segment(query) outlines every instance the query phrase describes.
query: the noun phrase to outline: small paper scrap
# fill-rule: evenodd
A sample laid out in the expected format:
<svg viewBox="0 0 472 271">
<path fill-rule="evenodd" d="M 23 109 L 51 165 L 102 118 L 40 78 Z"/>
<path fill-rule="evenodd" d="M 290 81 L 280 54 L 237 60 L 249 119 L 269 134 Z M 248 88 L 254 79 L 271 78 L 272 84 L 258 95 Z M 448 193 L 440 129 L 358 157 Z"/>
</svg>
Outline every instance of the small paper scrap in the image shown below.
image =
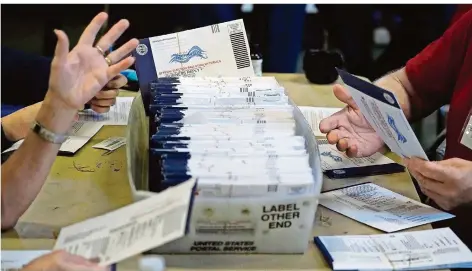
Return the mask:
<svg viewBox="0 0 472 271">
<path fill-rule="evenodd" d="M 93 146 L 93 148 L 109 150 L 107 151 L 113 151 L 126 144 L 126 138 L 124 137 L 111 137 Z"/>
</svg>

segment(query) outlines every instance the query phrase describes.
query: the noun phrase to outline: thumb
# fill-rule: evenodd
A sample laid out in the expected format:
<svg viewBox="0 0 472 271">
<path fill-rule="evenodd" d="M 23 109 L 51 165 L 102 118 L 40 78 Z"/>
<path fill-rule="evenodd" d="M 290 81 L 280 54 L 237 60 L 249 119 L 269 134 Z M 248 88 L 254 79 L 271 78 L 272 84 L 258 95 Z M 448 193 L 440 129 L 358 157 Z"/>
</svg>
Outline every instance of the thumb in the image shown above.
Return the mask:
<svg viewBox="0 0 472 271">
<path fill-rule="evenodd" d="M 343 86 L 338 84 L 335 84 L 333 88 L 333 92 L 337 99 L 346 104 L 354 109 L 358 109 L 358 107 L 348 90 Z"/>
<path fill-rule="evenodd" d="M 54 57 L 58 64 L 62 64 L 66 62 L 67 56 L 69 52 L 69 41 L 67 36 L 64 31 L 55 29 L 54 32 L 58 38 L 55 50 L 55 55 Z"/>
</svg>

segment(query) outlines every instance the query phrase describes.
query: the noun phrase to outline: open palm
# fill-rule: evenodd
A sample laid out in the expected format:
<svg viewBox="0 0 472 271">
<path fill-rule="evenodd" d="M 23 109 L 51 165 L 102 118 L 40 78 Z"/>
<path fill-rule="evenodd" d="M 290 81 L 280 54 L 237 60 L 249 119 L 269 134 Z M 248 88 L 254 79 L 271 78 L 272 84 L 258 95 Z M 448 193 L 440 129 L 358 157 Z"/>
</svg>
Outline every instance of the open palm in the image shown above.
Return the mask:
<svg viewBox="0 0 472 271">
<path fill-rule="evenodd" d="M 119 73 L 133 64 L 135 58 L 127 57 L 138 44 L 136 39 L 131 40 L 107 56 L 111 60 L 110 67 L 101 52 L 94 45 L 97 34 L 107 18 L 107 13 L 99 13 L 91 22 L 84 31 L 77 45 L 69 53 L 69 41 L 67 36 L 63 31 L 55 30 L 58 40 L 54 58 L 52 62 L 50 82 L 49 81 L 50 90 L 55 97 L 60 99 L 65 105 L 73 109 L 80 109 L 89 101 L 111 80 Z M 98 41 L 97 46 L 106 50 L 116 41 L 129 26 L 128 20 L 122 20 L 116 24 Z"/>
<path fill-rule="evenodd" d="M 339 85 L 335 85 L 334 90 L 334 95 L 340 100 L 348 105 L 340 111 L 325 119 L 321 122 L 319 127 L 322 132 L 327 133 L 327 138 L 330 144 L 336 144 L 338 149 L 342 151 L 346 151 L 346 154 L 351 157 L 362 157 L 369 156 L 380 150 L 384 145 L 383 140 L 379 137 L 361 112 L 351 96 L 343 86 Z"/>
</svg>

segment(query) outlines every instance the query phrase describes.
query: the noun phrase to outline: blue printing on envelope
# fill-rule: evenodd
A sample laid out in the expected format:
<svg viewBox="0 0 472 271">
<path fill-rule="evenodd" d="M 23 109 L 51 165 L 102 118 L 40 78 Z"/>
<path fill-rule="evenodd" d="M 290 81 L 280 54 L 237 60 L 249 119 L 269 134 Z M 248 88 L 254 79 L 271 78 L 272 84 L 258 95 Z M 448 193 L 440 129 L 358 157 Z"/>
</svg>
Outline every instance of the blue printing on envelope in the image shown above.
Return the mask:
<svg viewBox="0 0 472 271">
<path fill-rule="evenodd" d="M 388 119 L 388 123 L 391 128 L 392 128 L 397 135 L 398 142 L 399 141 L 403 143 L 406 143 L 407 141 L 406 137 L 401 133 L 397 127 L 393 118 L 389 115 L 387 115 Z"/>
<path fill-rule="evenodd" d="M 196 57 L 200 57 L 202 59 L 207 59 L 208 57 L 205 51 L 203 50 L 198 46 L 194 46 L 188 51 L 189 52 L 172 54 L 169 63 L 185 63 L 189 62 L 192 58 Z"/>
<path fill-rule="evenodd" d="M 326 152 L 322 152 L 321 155 L 323 156 L 332 158 L 335 162 L 341 162 L 344 160 L 341 157 L 333 154 L 332 153 L 331 151 L 324 151 Z"/>
</svg>

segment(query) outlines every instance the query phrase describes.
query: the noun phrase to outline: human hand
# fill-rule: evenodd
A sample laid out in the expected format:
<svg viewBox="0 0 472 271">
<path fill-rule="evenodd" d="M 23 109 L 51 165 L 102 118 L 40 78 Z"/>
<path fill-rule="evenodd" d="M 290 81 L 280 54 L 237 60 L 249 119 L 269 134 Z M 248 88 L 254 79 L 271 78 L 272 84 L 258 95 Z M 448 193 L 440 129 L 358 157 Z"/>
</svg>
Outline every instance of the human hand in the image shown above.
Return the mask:
<svg viewBox="0 0 472 271">
<path fill-rule="evenodd" d="M 360 111 L 354 100 L 346 88 L 338 84 L 333 87 L 334 94 L 339 100 L 347 105 L 345 108 L 329 117 L 322 120 L 319 125 L 320 131 L 327 134 L 327 139 L 330 144 L 336 144 L 339 151 L 346 151 L 346 155 L 350 157 L 363 157 L 372 155 L 383 148 L 384 144 L 383 140 L 379 137 Z"/>
<path fill-rule="evenodd" d="M 129 26 L 129 21 L 121 20 L 110 29 L 98 42 L 96 46 L 93 45 L 99 30 L 107 19 L 108 15 L 103 12 L 96 16 L 86 28 L 81 36 L 77 45 L 69 53 L 69 42 L 67 36 L 63 31 L 55 30 L 58 40 L 54 57 L 51 66 L 51 73 L 49 83 L 49 88 L 38 116 L 40 123 L 55 133 L 65 133 L 70 127 L 79 110 L 88 102 L 109 82 L 122 71 L 126 69 L 133 64 L 134 58 L 130 56 L 126 57 L 140 42 L 136 39 L 132 39 L 105 57 L 102 51 L 107 51 Z"/>
<path fill-rule="evenodd" d="M 64 251 L 57 250 L 45 255 L 38 258 L 32 261 L 21 269 L 23 271 L 103 271 L 108 270 L 108 268 L 99 266 L 95 263 L 84 258 L 79 256 L 70 254 Z"/>
<path fill-rule="evenodd" d="M 121 20 L 116 24 L 98 41 L 96 46 L 94 46 L 96 35 L 107 19 L 108 15 L 103 12 L 96 16 L 86 28 L 80 38 L 77 45 L 69 53 L 69 41 L 67 36 L 63 31 L 59 30 L 54 31 L 58 39 L 54 58 L 51 65 L 51 75 L 49 83 L 49 94 L 62 102 L 65 106 L 76 110 L 80 109 L 89 101 L 109 82 L 123 70 L 125 70 L 133 64 L 134 58 L 130 56 L 126 57 L 140 42 L 136 39 L 132 39 L 122 46 L 112 52 L 107 57 L 111 60 L 110 67 L 97 46 L 106 52 L 129 26 L 128 20 Z"/>
<path fill-rule="evenodd" d="M 447 211 L 452 209 L 461 205 L 472 203 L 472 161 L 457 158 L 453 158 L 437 162 L 432 162 L 414 158 L 408 159 L 403 159 L 405 165 L 409 170 L 411 175 L 417 180 L 422 192 L 436 203 L 438 206 Z"/>
<path fill-rule="evenodd" d="M 116 101 L 116 98 L 119 94 L 119 89 L 127 84 L 127 79 L 123 74 L 118 74 L 109 82 L 107 84 L 101 91 L 99 91 L 93 99 L 89 101 L 90 106 L 92 110 L 98 113 L 105 113 L 109 111 L 111 106 L 115 105 Z"/>
</svg>

